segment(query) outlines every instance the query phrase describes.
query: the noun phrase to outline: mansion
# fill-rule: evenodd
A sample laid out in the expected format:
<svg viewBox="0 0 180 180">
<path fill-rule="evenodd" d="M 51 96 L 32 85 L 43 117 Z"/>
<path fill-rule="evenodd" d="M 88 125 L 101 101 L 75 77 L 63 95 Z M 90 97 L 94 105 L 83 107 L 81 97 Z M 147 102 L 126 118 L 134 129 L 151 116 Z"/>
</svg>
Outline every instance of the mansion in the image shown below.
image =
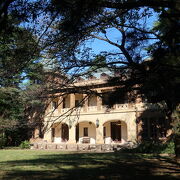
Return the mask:
<svg viewBox="0 0 180 180">
<path fill-rule="evenodd" d="M 158 105 L 150 103 L 143 102 L 141 98 L 137 96 L 133 102 L 128 100 L 128 96 L 124 99 L 117 99 L 116 103 L 110 107 L 108 107 L 108 92 L 114 91 L 115 87 L 110 85 L 107 81 L 109 75 L 105 73 L 99 73 L 99 74 L 88 79 L 81 79 L 73 85 L 82 88 L 88 87 L 93 92 L 97 92 L 97 94 L 85 93 L 69 93 L 65 95 L 57 94 L 57 97 L 52 99 L 51 102 L 46 110 L 46 114 L 44 120 L 44 126 L 47 128 L 44 134 L 43 141 L 48 143 L 61 144 L 99 144 L 125 144 L 129 142 L 134 142 L 141 141 L 142 138 L 147 139 L 162 138 L 166 136 L 166 125 L 164 115 L 159 109 Z M 34 136 L 38 136 L 37 130 Z M 97 95 L 101 94 L 101 96 Z"/>
</svg>

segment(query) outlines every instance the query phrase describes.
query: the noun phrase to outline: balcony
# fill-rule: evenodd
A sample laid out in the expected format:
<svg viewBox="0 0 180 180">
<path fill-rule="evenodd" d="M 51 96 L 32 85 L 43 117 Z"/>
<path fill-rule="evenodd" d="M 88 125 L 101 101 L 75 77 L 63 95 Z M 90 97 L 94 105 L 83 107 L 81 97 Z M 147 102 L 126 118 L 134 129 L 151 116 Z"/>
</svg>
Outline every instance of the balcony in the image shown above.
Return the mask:
<svg viewBox="0 0 180 180">
<path fill-rule="evenodd" d="M 154 104 L 141 103 L 135 104 L 123 103 L 125 104 L 115 104 L 112 108 L 108 108 L 106 105 L 92 106 L 88 106 L 88 104 L 78 107 L 74 107 L 70 108 L 71 107 L 65 108 L 60 108 L 52 110 L 47 113 L 48 116 L 58 116 L 64 114 L 79 113 L 84 114 L 88 113 L 89 114 L 99 113 L 110 112 L 108 113 L 115 112 L 132 111 L 141 111 L 149 109 L 155 110 L 156 109 L 160 109 L 160 107 L 158 105 Z"/>
<path fill-rule="evenodd" d="M 107 101 L 103 101 L 103 97 L 102 99 L 99 97 L 93 95 L 87 98 L 86 97 L 86 101 L 83 100 L 85 96 L 81 94 L 70 94 L 66 96 L 62 99 L 61 97 L 61 101 L 57 99 L 57 102 L 55 101 L 52 102 L 51 109 L 53 111 L 52 114 L 48 113 L 52 116 L 57 116 L 61 114 L 62 115 L 68 113 L 66 114 L 75 113 L 79 113 L 83 114 L 88 113 L 95 113 L 114 112 L 121 111 L 119 112 L 125 111 L 132 110 L 130 111 L 135 110 L 135 106 L 131 106 L 133 105 L 127 103 L 121 104 L 115 104 L 112 108 L 108 108 L 108 106 L 106 105 Z M 57 109 L 54 108 L 56 107 Z M 59 103 L 60 102 L 62 103 Z"/>
<path fill-rule="evenodd" d="M 108 112 L 119 111 L 130 110 L 134 109 L 134 106 L 130 106 L 127 102 L 126 104 L 116 104 L 111 108 L 106 107 L 108 106 L 102 106 L 104 105 L 99 106 L 99 109 L 98 106 L 87 106 L 87 108 L 84 107 L 86 106 L 80 107 L 76 107 L 75 110 L 72 111 L 74 111 L 82 113 L 95 113 L 100 112 L 98 113 L 107 112 L 108 109 Z M 72 110 L 70 109 L 72 108 L 65 108 L 61 109 L 61 112 L 62 114 L 67 112 Z"/>
</svg>

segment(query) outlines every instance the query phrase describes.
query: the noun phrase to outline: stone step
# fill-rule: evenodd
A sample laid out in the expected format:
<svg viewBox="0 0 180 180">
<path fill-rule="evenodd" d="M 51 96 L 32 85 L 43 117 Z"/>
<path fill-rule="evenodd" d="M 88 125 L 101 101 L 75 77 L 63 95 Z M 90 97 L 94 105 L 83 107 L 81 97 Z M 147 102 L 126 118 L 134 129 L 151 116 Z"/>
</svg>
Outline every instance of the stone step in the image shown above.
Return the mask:
<svg viewBox="0 0 180 180">
<path fill-rule="evenodd" d="M 125 147 L 123 145 L 111 144 L 70 144 L 66 143 L 62 144 L 54 143 L 34 143 L 31 149 L 40 149 L 45 150 L 45 149 L 49 150 L 53 150 L 68 151 L 84 151 L 101 152 L 108 152 L 117 151 Z"/>
</svg>

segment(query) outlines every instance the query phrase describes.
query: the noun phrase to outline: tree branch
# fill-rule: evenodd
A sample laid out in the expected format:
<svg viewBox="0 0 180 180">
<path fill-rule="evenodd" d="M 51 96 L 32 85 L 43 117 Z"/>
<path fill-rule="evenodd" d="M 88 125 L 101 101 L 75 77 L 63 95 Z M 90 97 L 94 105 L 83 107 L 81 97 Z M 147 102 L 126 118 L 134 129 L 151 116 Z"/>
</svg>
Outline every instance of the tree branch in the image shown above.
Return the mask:
<svg viewBox="0 0 180 180">
<path fill-rule="evenodd" d="M 113 8 L 118 9 L 130 9 L 140 7 L 154 7 L 152 8 L 164 7 L 171 8 L 175 6 L 175 2 L 174 2 L 167 0 L 135 0 L 131 1 L 127 0 L 125 3 L 125 1 L 119 2 L 112 2 L 108 1 L 104 0 L 106 1 L 101 1 L 96 4 L 100 6 L 99 7 Z"/>
<path fill-rule="evenodd" d="M 116 47 L 120 48 L 120 45 L 111 41 L 107 38 L 105 38 L 92 34 L 90 36 L 97 39 L 107 42 L 112 45 L 116 46 Z"/>
</svg>

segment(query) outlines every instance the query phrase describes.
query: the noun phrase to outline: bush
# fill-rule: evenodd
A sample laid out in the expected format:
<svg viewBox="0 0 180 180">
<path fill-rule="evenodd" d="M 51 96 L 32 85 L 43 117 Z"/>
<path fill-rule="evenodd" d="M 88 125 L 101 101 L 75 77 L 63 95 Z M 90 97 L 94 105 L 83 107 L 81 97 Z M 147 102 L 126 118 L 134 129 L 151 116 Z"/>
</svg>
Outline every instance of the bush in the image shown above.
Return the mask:
<svg viewBox="0 0 180 180">
<path fill-rule="evenodd" d="M 174 142 L 172 141 L 164 143 L 163 142 L 149 141 L 145 141 L 141 143 L 135 148 L 131 149 L 124 149 L 123 152 L 142 153 L 150 153 L 161 154 L 163 153 L 172 154 L 176 153 L 174 151 Z"/>
<path fill-rule="evenodd" d="M 175 154 L 175 145 L 173 141 L 171 141 L 165 144 L 166 146 L 161 152 L 161 153 L 174 154 Z"/>
<path fill-rule="evenodd" d="M 25 140 L 26 141 L 22 141 L 19 147 L 22 149 L 29 149 L 30 148 L 30 144 L 29 141 Z"/>
</svg>

